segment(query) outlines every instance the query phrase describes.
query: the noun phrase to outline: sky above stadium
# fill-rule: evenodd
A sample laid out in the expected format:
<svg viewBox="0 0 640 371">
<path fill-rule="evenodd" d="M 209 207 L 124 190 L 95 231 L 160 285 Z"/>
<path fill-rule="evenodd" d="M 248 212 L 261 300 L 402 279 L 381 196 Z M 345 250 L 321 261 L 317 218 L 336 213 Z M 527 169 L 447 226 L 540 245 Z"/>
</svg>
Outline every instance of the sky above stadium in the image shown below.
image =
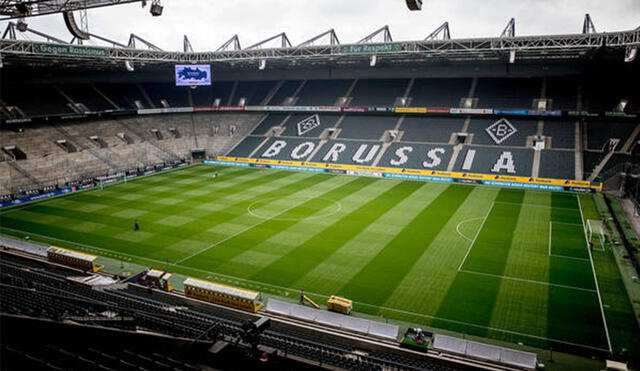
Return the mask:
<svg viewBox="0 0 640 371">
<path fill-rule="evenodd" d="M 577 33 L 581 31 L 584 14 L 590 12 L 598 32 L 607 32 L 634 29 L 640 25 L 640 1 L 636 0 L 424 0 L 423 11 L 412 12 L 407 9 L 403 0 L 163 0 L 164 14 L 160 17 L 152 17 L 139 3 L 95 9 L 89 12 L 89 26 L 92 33 L 126 44 L 131 32 L 166 50 L 181 50 L 183 34 L 187 34 L 195 51 L 208 51 L 216 49 L 233 35 L 238 34 L 243 47 L 247 46 L 284 31 L 295 45 L 331 28 L 335 29 L 341 43 L 353 43 L 384 25 L 389 25 L 395 41 L 423 39 L 445 21 L 449 21 L 452 38 L 498 36 L 511 17 L 516 18 L 516 35 L 527 35 Z M 71 39 L 60 14 L 28 19 L 29 27 L 67 40 Z M 7 22 L 0 22 L 4 30 Z"/>
</svg>

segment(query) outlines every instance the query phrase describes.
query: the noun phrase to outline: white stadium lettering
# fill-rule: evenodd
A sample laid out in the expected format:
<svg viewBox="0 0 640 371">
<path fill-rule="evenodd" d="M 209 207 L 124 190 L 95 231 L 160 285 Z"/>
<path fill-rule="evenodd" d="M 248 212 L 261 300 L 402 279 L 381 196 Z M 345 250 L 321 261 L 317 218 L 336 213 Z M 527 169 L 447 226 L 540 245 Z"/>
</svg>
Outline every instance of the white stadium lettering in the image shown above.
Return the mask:
<svg viewBox="0 0 640 371">
<path fill-rule="evenodd" d="M 294 148 L 291 153 L 291 158 L 295 160 L 306 158 L 307 156 L 311 154 L 316 145 L 312 142 L 303 142 Z"/>
<path fill-rule="evenodd" d="M 472 167 L 476 152 L 477 151 L 473 149 L 469 149 L 466 154 L 462 167 L 462 170 L 466 171 L 470 171 Z"/>
<path fill-rule="evenodd" d="M 407 146 L 402 146 L 404 147 L 400 147 L 395 151 L 395 155 L 399 158 L 397 159 L 392 159 L 390 160 L 390 164 L 395 166 L 404 165 L 408 160 L 407 152 L 409 153 L 413 152 L 413 147 Z"/>
<path fill-rule="evenodd" d="M 339 154 L 343 152 L 346 148 L 346 145 L 342 143 L 335 143 L 331 148 L 325 155 L 322 160 L 324 162 L 337 162 L 338 160 Z"/>
<path fill-rule="evenodd" d="M 507 170 L 507 173 L 515 174 L 516 170 L 514 160 L 511 152 L 506 151 L 501 153 L 498 159 L 491 170 L 493 172 L 497 173 L 503 170 Z"/>
<path fill-rule="evenodd" d="M 371 146 L 371 148 L 363 160 L 362 156 L 369 145 L 367 144 L 362 144 L 358 149 L 354 155 L 352 159 L 355 163 L 362 164 L 372 161 L 377 153 L 381 146 L 376 144 Z"/>
<path fill-rule="evenodd" d="M 275 140 L 272 144 L 262 155 L 261 157 L 265 157 L 270 158 L 277 156 L 281 151 L 288 144 L 284 141 L 280 140 Z"/>
<path fill-rule="evenodd" d="M 438 155 L 438 154 L 442 155 L 446 152 L 444 148 L 436 148 L 432 149 L 427 152 L 427 156 L 430 161 L 424 161 L 422 162 L 422 166 L 426 168 L 434 168 L 440 165 L 442 161 L 442 160 Z"/>
</svg>

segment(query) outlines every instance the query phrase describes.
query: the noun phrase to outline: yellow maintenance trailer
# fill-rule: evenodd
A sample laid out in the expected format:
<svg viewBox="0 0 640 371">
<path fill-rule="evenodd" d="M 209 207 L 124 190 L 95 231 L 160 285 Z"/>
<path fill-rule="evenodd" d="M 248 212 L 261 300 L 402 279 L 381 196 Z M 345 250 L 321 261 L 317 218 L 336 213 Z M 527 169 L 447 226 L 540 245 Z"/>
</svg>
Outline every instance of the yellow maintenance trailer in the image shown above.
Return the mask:
<svg viewBox="0 0 640 371">
<path fill-rule="evenodd" d="M 350 314 L 352 307 L 352 301 L 348 299 L 336 296 L 331 296 L 327 302 L 327 306 L 330 311 L 338 312 L 345 314 Z"/>
</svg>

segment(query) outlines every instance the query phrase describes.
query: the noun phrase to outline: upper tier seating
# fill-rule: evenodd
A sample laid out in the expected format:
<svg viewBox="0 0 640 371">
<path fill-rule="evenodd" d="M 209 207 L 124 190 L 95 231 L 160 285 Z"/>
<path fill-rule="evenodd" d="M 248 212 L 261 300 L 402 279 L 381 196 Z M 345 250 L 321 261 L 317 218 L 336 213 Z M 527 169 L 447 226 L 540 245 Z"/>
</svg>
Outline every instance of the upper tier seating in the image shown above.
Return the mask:
<svg viewBox="0 0 640 371">
<path fill-rule="evenodd" d="M 142 86 L 144 90 L 149 97 L 156 109 L 163 107 L 161 100 L 166 100 L 170 107 L 182 107 L 189 106 L 188 91 L 191 87 L 179 87 L 164 83 L 151 83 L 147 84 L 143 84 Z"/>
<path fill-rule="evenodd" d="M 467 97 L 473 80 L 469 78 L 454 78 L 448 79 L 442 78 L 440 79 L 415 79 L 414 83 L 409 95 L 412 99 L 409 106 L 416 107 L 459 107 L 461 98 Z"/>
<path fill-rule="evenodd" d="M 407 79 L 375 79 L 370 80 L 358 80 L 354 89 L 351 95 L 353 98 L 349 106 L 384 106 L 388 107 L 393 106 L 397 97 L 402 97 L 404 94 L 409 82 Z"/>
<path fill-rule="evenodd" d="M 256 82 L 239 82 L 232 100 L 231 105 L 240 105 L 240 98 L 245 98 L 244 105 L 261 105 L 276 83 L 272 81 L 258 81 Z"/>
<path fill-rule="evenodd" d="M 581 80 L 576 77 L 550 77 L 546 79 L 546 98 L 552 100 L 552 106 L 547 108 L 557 110 L 576 110 L 578 102 L 578 87 Z"/>
<path fill-rule="evenodd" d="M 83 104 L 91 111 L 102 111 L 116 109 L 110 103 L 96 92 L 90 84 L 65 84 L 59 86 L 61 90 L 71 98 L 74 102 Z"/>
<path fill-rule="evenodd" d="M 474 97 L 478 98 L 478 107 L 489 108 L 515 108 L 528 109 L 532 108 L 533 100 L 540 98 L 541 90 L 541 78 L 479 78 Z"/>
<path fill-rule="evenodd" d="M 241 104 L 240 99 L 244 98 L 244 105 L 267 105 L 327 106 L 339 104 L 338 98 L 349 95 L 351 100 L 344 103 L 352 107 L 365 106 L 375 106 L 390 107 L 400 103 L 395 100 L 407 94 L 408 99 L 404 105 L 415 107 L 459 107 L 462 99 L 468 97 L 474 80 L 470 78 L 415 78 L 412 85 L 409 79 L 341 79 L 316 80 L 214 81 L 211 86 L 186 87 L 176 86 L 171 82 L 114 83 L 104 82 L 91 84 L 69 83 L 26 83 L 14 81 L 4 82 L 0 86 L 0 91 L 3 103 L 21 108 L 27 116 L 36 116 L 71 113 L 66 96 L 75 102 L 84 104 L 90 111 L 97 111 L 114 109 L 113 104 L 122 109 L 137 109 L 136 100 L 144 108 L 161 108 L 164 99 L 170 107 L 196 106 L 201 107 L 216 105 L 224 106 Z M 604 80 L 592 77 L 571 76 L 567 77 L 527 78 L 477 78 L 473 98 L 477 98 L 477 107 L 503 109 L 532 109 L 535 100 L 543 96 L 551 101 L 546 109 L 571 110 L 612 111 L 622 99 L 629 100 L 625 112 L 640 112 L 640 94 L 632 77 L 625 85 L 614 79 Z M 295 100 L 286 100 L 295 95 Z"/>
<path fill-rule="evenodd" d="M 233 82 L 218 82 L 209 86 L 198 86 L 194 89 L 191 90 L 193 102 L 195 106 L 214 106 L 214 101 L 219 100 L 219 105 L 223 106 L 227 105 L 233 86 Z"/>
<path fill-rule="evenodd" d="M 296 105 L 301 106 L 333 106 L 337 101 L 338 97 L 344 97 L 354 80 L 311 80 L 306 83 L 304 87 L 298 95 L 299 98 Z"/>
<path fill-rule="evenodd" d="M 293 95 L 299 87 L 302 81 L 294 80 L 286 80 L 282 85 L 268 103 L 270 105 L 284 105 L 285 101 L 288 97 L 292 97 Z"/>
</svg>

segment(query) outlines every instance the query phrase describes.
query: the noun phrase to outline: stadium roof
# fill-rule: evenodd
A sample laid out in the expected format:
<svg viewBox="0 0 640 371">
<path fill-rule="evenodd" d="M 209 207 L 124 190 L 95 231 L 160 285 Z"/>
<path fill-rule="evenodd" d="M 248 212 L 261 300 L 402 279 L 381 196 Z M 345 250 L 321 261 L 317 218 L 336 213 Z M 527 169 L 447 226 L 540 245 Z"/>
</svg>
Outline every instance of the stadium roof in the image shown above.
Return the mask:
<svg viewBox="0 0 640 371">
<path fill-rule="evenodd" d="M 425 39 L 416 41 L 393 41 L 387 26 L 381 28 L 354 44 L 340 44 L 333 30 L 327 31 L 297 46 L 293 46 L 284 32 L 241 50 L 237 35 L 215 51 L 194 52 L 187 38 L 183 39 L 185 51 L 163 51 L 152 43 L 132 34 L 127 45 L 92 34 L 93 38 L 112 44 L 108 47 L 85 46 L 66 42 L 34 30 L 28 31 L 45 39 L 45 42 L 18 40 L 15 25 L 9 24 L 0 41 L 0 56 L 4 65 L 16 64 L 38 66 L 61 66 L 69 68 L 96 69 L 125 69 L 125 64 L 140 66 L 181 63 L 188 64 L 204 63 L 240 69 L 264 67 L 367 66 L 382 62 L 396 65 L 414 65 L 450 62 L 478 62 L 482 61 L 509 62 L 563 60 L 588 60 L 604 47 L 620 51 L 629 60 L 633 60 L 640 44 L 640 28 L 634 30 L 606 33 L 591 33 L 533 36 L 515 36 L 513 18 L 500 37 L 484 38 L 449 39 L 448 24 L 444 24 Z M 264 47 L 275 40 L 280 43 L 280 47 Z M 315 44 L 322 39 L 328 39 L 326 46 Z M 381 37 L 382 42 L 374 42 Z"/>
</svg>

